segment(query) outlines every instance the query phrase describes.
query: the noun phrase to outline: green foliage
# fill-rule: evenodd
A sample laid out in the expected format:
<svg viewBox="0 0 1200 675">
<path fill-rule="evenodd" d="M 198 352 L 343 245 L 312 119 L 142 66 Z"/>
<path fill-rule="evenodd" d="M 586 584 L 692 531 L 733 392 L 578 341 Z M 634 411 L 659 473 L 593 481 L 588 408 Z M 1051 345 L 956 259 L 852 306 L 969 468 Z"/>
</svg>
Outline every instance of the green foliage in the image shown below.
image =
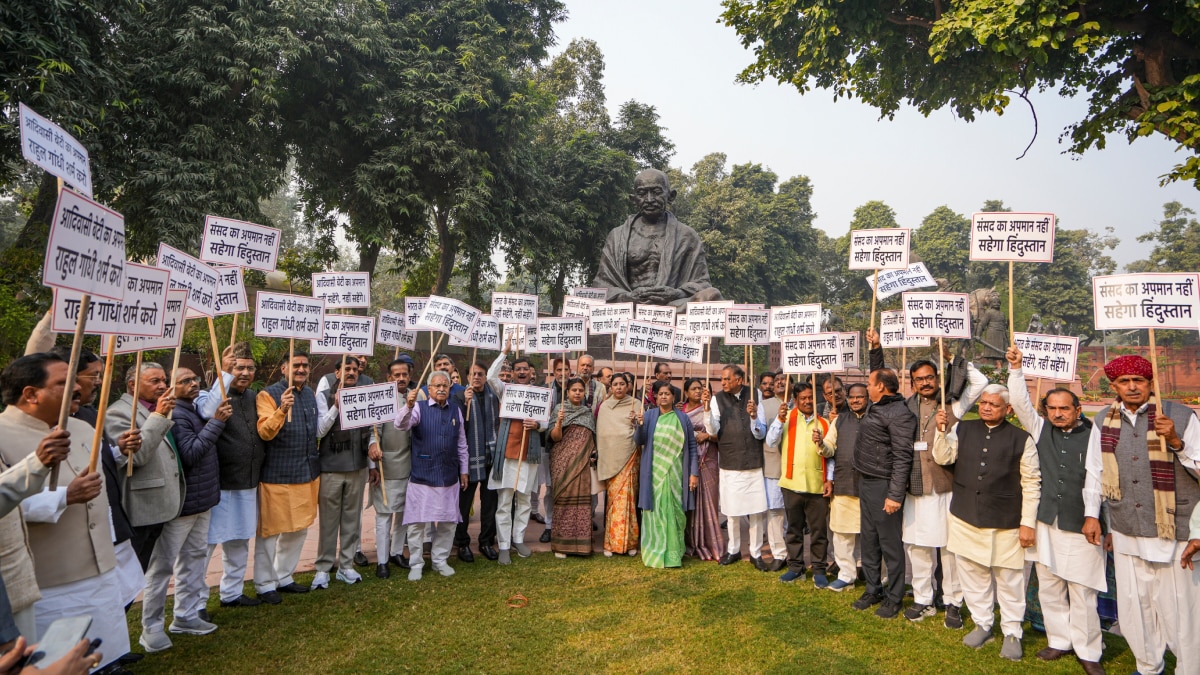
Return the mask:
<svg viewBox="0 0 1200 675">
<path fill-rule="evenodd" d="M 1193 217 L 1195 213 L 1192 209 L 1184 207 L 1178 202 L 1169 202 L 1163 205 L 1163 217 L 1157 230 L 1138 236 L 1138 242 L 1154 242 L 1154 247 L 1146 259 L 1132 263 L 1127 266 L 1128 272 L 1187 272 L 1200 270 L 1200 223 Z"/>
<path fill-rule="evenodd" d="M 1188 180 L 1200 187 L 1200 118 L 1200 5 L 1194 2 L 1147 3 L 1128 0 L 1082 4 L 1069 0 L 1033 2 L 1006 0 L 968 0 L 953 3 L 936 0 L 847 0 L 833 4 L 816 0 L 723 0 L 723 22 L 737 31 L 744 47 L 754 50 L 755 61 L 738 76 L 743 82 L 760 82 L 769 78 L 794 86 L 803 94 L 815 88 L 831 90 L 836 98 L 856 96 L 890 118 L 901 105 L 911 105 L 925 115 L 946 107 L 969 122 L 979 113 L 1003 113 L 1014 99 L 1034 90 L 1056 89 L 1062 96 L 1089 95 L 1087 113 L 1064 131 L 1073 153 L 1104 147 L 1108 134 L 1122 133 L 1130 140 L 1158 133 L 1177 143 L 1188 156 L 1161 180 Z"/>
</svg>

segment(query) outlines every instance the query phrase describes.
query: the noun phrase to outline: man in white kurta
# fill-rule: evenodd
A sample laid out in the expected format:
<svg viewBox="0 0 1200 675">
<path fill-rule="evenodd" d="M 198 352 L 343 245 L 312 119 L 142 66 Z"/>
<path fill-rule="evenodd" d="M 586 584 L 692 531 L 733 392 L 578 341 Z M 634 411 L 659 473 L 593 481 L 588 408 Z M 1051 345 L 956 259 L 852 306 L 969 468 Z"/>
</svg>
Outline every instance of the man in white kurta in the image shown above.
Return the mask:
<svg viewBox="0 0 1200 675">
<path fill-rule="evenodd" d="M 1106 363 L 1105 370 L 1118 399 L 1095 416 L 1086 459 L 1087 477 L 1084 489 L 1085 517 L 1084 533 L 1094 544 L 1100 542 L 1100 503 L 1105 500 L 1112 543 L 1118 612 L 1122 631 L 1142 675 L 1155 675 L 1165 668 L 1164 653 L 1167 648 L 1175 654 L 1178 675 L 1200 675 L 1200 568 L 1184 569 L 1179 562 L 1196 530 L 1185 532 L 1199 495 L 1195 477 L 1200 469 L 1200 424 L 1192 411 L 1166 402 L 1160 409 L 1152 393 L 1152 368 L 1149 360 L 1130 354 Z M 1150 430 L 1165 444 L 1170 463 L 1151 480 L 1148 438 Z M 1171 515 L 1162 523 L 1154 503 L 1160 496 L 1150 491 L 1150 486 L 1160 486 L 1164 480 L 1173 483 Z M 1104 428 L 1115 431 L 1114 448 L 1105 450 Z"/>
<path fill-rule="evenodd" d="M 763 441 L 766 435 L 767 425 L 750 387 L 744 385 L 745 371 L 738 365 L 727 365 L 722 369 L 721 390 L 715 397 L 705 390 L 702 400 L 709 412 L 707 425 L 710 433 L 718 438 L 719 500 L 721 513 L 728 517 L 728 541 L 726 554 L 718 561 L 720 565 L 729 565 L 741 560 L 741 528 L 743 519 L 748 519 L 751 563 L 762 570 L 761 549 L 768 505 L 765 488 Z"/>
<path fill-rule="evenodd" d="M 986 386 L 979 400 L 979 420 L 960 421 L 946 434 L 947 416 L 944 411 L 937 412 L 938 428 L 932 453 L 935 461 L 942 465 L 954 465 L 954 487 L 950 511 L 947 550 L 955 555 L 964 598 L 976 628 L 963 639 L 965 645 L 978 649 L 993 639 L 994 603 L 999 602 L 1004 639 L 1000 654 L 1004 659 L 1019 660 L 1024 656 L 1021 644 L 1025 608 L 1024 549 L 1034 545 L 1041 477 L 1036 446 L 1030 434 L 1011 425 L 1005 419 L 1011 410 L 1007 388 L 996 384 Z"/>
<path fill-rule="evenodd" d="M 1105 556 L 1102 546 L 1088 542 L 1082 531 L 1084 513 L 1082 491 L 1086 473 L 1084 461 L 1092 423 L 1083 416 L 1077 397 L 1067 389 L 1054 389 L 1043 398 L 1046 418 L 1039 416 L 1029 396 L 1019 348 L 1009 347 L 1006 356 L 1010 364 L 1009 377 L 1010 402 L 1020 422 L 1036 441 L 1043 478 L 1036 533 L 1036 547 L 1027 550 L 1026 558 L 1036 562 L 1039 598 L 1049 645 L 1036 655 L 1043 660 L 1055 660 L 1074 652 L 1088 675 L 1104 672 L 1099 662 L 1103 651 L 1102 633 L 1097 607 L 1097 594 L 1106 589 Z"/>
</svg>

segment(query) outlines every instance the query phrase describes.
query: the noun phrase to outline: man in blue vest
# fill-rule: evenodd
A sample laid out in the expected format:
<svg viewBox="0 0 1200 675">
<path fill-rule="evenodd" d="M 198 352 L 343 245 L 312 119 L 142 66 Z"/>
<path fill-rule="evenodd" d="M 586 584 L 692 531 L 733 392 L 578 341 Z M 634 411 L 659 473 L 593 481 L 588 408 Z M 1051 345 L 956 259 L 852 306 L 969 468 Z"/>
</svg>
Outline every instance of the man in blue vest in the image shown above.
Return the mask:
<svg viewBox="0 0 1200 675">
<path fill-rule="evenodd" d="M 408 525 L 408 542 L 410 554 L 409 581 L 421 580 L 424 563 L 423 544 L 427 530 L 432 534 L 431 557 L 433 568 L 443 576 L 451 576 L 456 572 L 447 563 L 456 526 L 460 519 L 458 492 L 466 489 L 468 481 L 468 453 L 462 407 L 450 396 L 451 380 L 447 373 L 435 369 L 426 383 L 430 398 L 418 403 L 416 389 L 410 390 L 393 423 L 398 430 L 411 430 L 411 473 L 405 501 L 404 525 Z"/>
</svg>

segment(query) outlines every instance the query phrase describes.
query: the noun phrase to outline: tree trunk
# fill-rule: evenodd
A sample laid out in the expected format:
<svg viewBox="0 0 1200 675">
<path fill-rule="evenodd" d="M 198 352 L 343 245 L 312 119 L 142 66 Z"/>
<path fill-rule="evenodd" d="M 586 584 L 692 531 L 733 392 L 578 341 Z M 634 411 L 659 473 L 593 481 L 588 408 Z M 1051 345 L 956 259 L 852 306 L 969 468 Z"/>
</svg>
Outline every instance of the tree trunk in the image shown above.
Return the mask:
<svg viewBox="0 0 1200 675">
<path fill-rule="evenodd" d="M 372 241 L 368 243 L 359 244 L 359 258 L 360 258 L 358 270 L 368 272 L 374 275 L 381 249 L 380 243 Z"/>
<path fill-rule="evenodd" d="M 470 256 L 469 261 L 468 298 L 470 304 L 478 308 L 482 307 L 484 303 L 481 293 L 481 280 L 483 264 L 478 258 L 478 254 Z"/>
<path fill-rule="evenodd" d="M 27 249 L 44 251 L 47 245 L 50 226 L 54 216 L 54 210 L 58 198 L 57 179 L 48 172 L 44 172 L 32 208 L 31 213 L 14 245 Z"/>
<path fill-rule="evenodd" d="M 567 268 L 566 265 L 561 265 L 558 270 L 555 278 L 550 290 L 550 298 L 552 305 L 551 316 L 560 316 L 565 292 L 566 272 Z"/>
<path fill-rule="evenodd" d="M 453 271 L 457 250 L 457 239 L 451 231 L 449 225 L 449 210 L 441 207 L 435 207 L 434 214 L 439 246 L 439 260 L 438 271 L 432 293 L 436 295 L 445 295 L 448 289 Z"/>
</svg>

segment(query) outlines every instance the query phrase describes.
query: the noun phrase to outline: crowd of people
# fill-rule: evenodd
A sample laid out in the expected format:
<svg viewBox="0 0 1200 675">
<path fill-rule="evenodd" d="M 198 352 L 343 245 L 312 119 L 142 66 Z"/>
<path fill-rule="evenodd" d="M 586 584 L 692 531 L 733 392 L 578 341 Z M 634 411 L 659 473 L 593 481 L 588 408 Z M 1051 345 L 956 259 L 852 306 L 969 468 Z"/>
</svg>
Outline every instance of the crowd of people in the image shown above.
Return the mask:
<svg viewBox="0 0 1200 675">
<path fill-rule="evenodd" d="M 864 585 L 852 606 L 885 619 L 925 620 L 942 612 L 946 629 L 973 624 L 962 643 L 976 650 L 994 639 L 994 607 L 999 605 L 1002 658 L 1020 660 L 1027 612 L 1049 637 L 1040 660 L 1074 655 L 1086 673 L 1103 673 L 1100 604 L 1114 596 L 1121 629 L 1142 673 L 1160 673 L 1169 648 L 1181 673 L 1200 673 L 1200 574 L 1192 560 L 1200 551 L 1200 426 L 1190 408 L 1153 398 L 1151 364 L 1138 356 L 1121 356 L 1104 366 L 1117 400 L 1089 421 L 1072 391 L 1057 388 L 1031 401 L 1016 346 L 1008 350 L 1009 385 L 992 384 L 968 362 L 919 360 L 904 368 L 915 392 L 904 398 L 897 369 L 887 367 L 875 331 L 867 331 L 871 367 L 865 384 L 761 372 L 752 387 L 741 365 L 722 365 L 718 391 L 697 377 L 674 384 L 670 364 L 659 362 L 639 392 L 635 374 L 599 368 L 590 355 L 555 359 L 544 381 L 528 357 L 511 356 L 509 343 L 492 363 L 469 363 L 464 384 L 452 357 L 438 354 L 424 383 L 407 355 L 386 364 L 402 403 L 394 420 L 374 427 L 342 429 L 338 413 L 338 390 L 372 383 L 361 359 L 348 356 L 334 373 L 313 383 L 308 355 L 299 351 L 264 373 L 244 342 L 226 350 L 218 381 L 205 388 L 191 369 L 144 362 L 125 373 L 125 392 L 107 408 L 96 466 L 89 466 L 102 361 L 84 350 L 73 391 L 66 391 L 69 355 L 42 334 L 0 376 L 0 673 L 20 672 L 29 647 L 59 617 L 92 616 L 88 637 L 47 671 L 121 673 L 134 660 L 124 612 L 142 594 L 140 645 L 149 654 L 172 648 L 171 634 L 207 635 L 219 630 L 208 614 L 208 563 L 221 548 L 220 607 L 247 608 L 362 578 L 361 526 L 365 499 L 375 513 L 375 575 L 386 580 L 396 568 L 418 583 L 427 564 L 442 577 L 456 574 L 450 561 L 475 562 L 467 523 L 478 514 L 477 553 L 504 566 L 532 554 L 525 535 L 531 519 L 545 523 L 542 539 L 558 558 L 592 555 L 598 529 L 604 556 L 639 556 L 646 568 L 679 568 L 686 556 L 733 566 L 748 548 L 754 568 L 837 592 Z M 549 386 L 553 408 L 548 422 L 502 417 L 500 403 L 509 384 Z M 313 582 L 303 586 L 294 577 L 309 528 L 320 520 Z M 57 419 L 65 396 L 72 398 L 72 416 L 63 428 Z M 170 624 L 166 624 L 166 595 L 173 582 L 176 597 Z M 244 586 L 253 538 L 253 596 Z"/>
</svg>

